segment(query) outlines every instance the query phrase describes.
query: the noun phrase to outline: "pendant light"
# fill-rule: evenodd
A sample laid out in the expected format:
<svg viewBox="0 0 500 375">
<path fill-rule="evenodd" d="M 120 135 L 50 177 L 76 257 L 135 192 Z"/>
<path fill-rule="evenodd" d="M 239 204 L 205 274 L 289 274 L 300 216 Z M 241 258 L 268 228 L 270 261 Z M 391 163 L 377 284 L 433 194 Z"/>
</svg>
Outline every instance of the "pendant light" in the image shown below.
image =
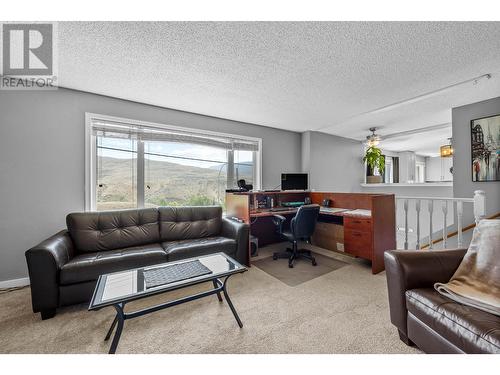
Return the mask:
<svg viewBox="0 0 500 375">
<path fill-rule="evenodd" d="M 443 158 L 448 157 L 452 157 L 453 155 L 453 150 L 454 152 L 452 145 L 452 138 L 448 138 L 449 142 L 449 144 L 448 145 L 444 145 L 440 147 L 440 156 Z"/>
</svg>

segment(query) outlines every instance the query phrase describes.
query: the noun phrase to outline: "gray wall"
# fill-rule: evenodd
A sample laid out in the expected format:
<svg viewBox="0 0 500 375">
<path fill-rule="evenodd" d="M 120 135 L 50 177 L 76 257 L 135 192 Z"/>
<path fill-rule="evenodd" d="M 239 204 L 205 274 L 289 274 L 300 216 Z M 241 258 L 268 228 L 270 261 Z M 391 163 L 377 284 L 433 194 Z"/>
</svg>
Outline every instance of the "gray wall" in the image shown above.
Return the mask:
<svg viewBox="0 0 500 375">
<path fill-rule="evenodd" d="M 84 134 L 85 112 L 90 112 L 154 122 L 263 138 L 263 188 L 270 188 L 280 185 L 280 172 L 295 172 L 301 170 L 301 135 L 297 133 L 162 108 L 93 94 L 64 89 L 53 91 L 0 91 L 0 281 L 26 277 L 27 273 L 23 252 L 64 227 L 66 213 L 84 210 Z"/>
<path fill-rule="evenodd" d="M 309 173 L 310 179 L 310 189 L 321 191 L 360 192 L 360 185 L 363 181 L 363 165 L 362 161 L 363 149 L 361 142 L 345 138 L 317 132 L 307 132 L 302 134 L 302 150 L 309 151 L 309 155 L 303 155 L 303 171 Z"/>
<path fill-rule="evenodd" d="M 452 127 L 454 155 L 453 156 L 453 178 L 454 184 L 453 191 L 455 197 L 472 197 L 475 190 L 483 190 L 486 194 L 486 212 L 487 216 L 500 212 L 500 182 L 473 182 L 472 177 L 470 128 L 471 120 L 500 114 L 500 97 L 452 109 Z M 465 225 L 473 223 L 474 219 L 470 210 L 464 211 L 464 221 Z"/>
<path fill-rule="evenodd" d="M 311 149 L 311 131 L 307 131 L 303 133 L 302 132 L 301 141 L 301 169 L 303 173 L 309 173 L 311 164 L 310 165 Z"/>
</svg>

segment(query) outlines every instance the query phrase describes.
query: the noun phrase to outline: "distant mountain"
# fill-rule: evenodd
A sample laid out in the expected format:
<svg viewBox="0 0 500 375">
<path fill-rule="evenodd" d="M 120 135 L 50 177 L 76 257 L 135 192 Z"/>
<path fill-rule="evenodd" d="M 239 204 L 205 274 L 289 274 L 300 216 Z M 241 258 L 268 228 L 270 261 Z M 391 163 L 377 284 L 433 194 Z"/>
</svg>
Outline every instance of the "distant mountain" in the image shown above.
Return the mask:
<svg viewBox="0 0 500 375">
<path fill-rule="evenodd" d="M 253 174 L 253 167 L 249 165 L 245 164 L 236 164 L 238 178 L 244 178 L 248 179 L 252 178 Z M 227 172 L 227 164 L 225 163 L 220 163 L 222 164 L 211 166 L 210 168 L 218 171 L 221 170 L 225 175 Z"/>
<path fill-rule="evenodd" d="M 219 168 L 203 168 L 181 165 L 163 161 L 145 160 L 145 193 L 146 205 L 152 206 L 159 205 L 208 204 L 217 204 L 223 202 L 226 186 L 226 171 L 223 167 L 219 174 Z M 99 163 L 100 169 L 97 176 L 98 209 L 110 209 L 134 206 L 136 197 L 136 160 L 131 160 L 106 157 L 99 157 Z"/>
</svg>

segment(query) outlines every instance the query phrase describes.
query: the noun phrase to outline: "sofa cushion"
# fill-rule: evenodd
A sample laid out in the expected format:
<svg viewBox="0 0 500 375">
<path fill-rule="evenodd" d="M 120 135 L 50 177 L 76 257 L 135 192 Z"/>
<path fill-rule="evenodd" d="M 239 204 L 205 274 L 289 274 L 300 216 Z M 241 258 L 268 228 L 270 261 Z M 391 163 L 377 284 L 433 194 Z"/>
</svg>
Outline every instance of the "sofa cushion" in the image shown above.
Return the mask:
<svg viewBox="0 0 500 375">
<path fill-rule="evenodd" d="M 85 253 L 76 256 L 63 266 L 60 273 L 60 284 L 65 285 L 95 280 L 103 274 L 135 268 L 168 262 L 166 253 L 160 244 L 145 245 L 115 250 L 111 250 L 103 252 Z"/>
<path fill-rule="evenodd" d="M 114 211 L 102 212 L 94 212 L 72 213 L 67 216 L 66 220 L 68 229 L 72 239 L 78 252 L 93 252 L 124 248 L 128 247 L 160 242 L 159 235 L 158 210 L 154 208 L 149 209 L 138 209 Z"/>
<path fill-rule="evenodd" d="M 457 303 L 443 296 L 434 290 L 435 289 L 414 289 L 406 292 L 406 299 L 407 309 L 417 318 L 450 342 L 467 353 L 500 353 L 500 317 L 482 311 L 475 308 Z"/>
<path fill-rule="evenodd" d="M 168 260 L 171 261 L 211 254 L 218 252 L 223 252 L 230 256 L 235 256 L 237 245 L 236 240 L 218 236 L 216 237 L 209 237 L 196 239 L 164 242 L 162 245 L 168 256 Z"/>
<path fill-rule="evenodd" d="M 160 235 L 161 241 L 170 241 L 183 240 L 216 236 L 220 235 L 222 224 L 222 207 L 218 206 L 206 206 L 202 207 L 159 207 Z"/>
</svg>

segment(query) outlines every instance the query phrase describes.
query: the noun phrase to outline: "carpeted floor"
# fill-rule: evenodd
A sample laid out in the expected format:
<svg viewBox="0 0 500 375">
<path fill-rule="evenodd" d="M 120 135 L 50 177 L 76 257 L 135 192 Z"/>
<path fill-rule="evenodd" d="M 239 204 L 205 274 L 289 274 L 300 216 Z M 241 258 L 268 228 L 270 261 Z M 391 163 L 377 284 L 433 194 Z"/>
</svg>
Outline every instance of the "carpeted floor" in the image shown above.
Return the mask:
<svg viewBox="0 0 500 375">
<path fill-rule="evenodd" d="M 226 303 L 218 303 L 216 296 L 202 299 L 135 319 L 126 322 L 117 353 L 419 353 L 417 349 L 408 347 L 399 340 L 397 330 L 390 324 L 386 287 L 385 273 L 372 275 L 368 264 L 342 255 L 334 256 L 350 264 L 293 287 L 289 286 L 255 266 L 244 274 L 233 276 L 229 283 L 229 292 L 243 322 L 244 328 L 240 330 Z M 114 309 L 108 308 L 95 312 L 88 312 L 85 304 L 60 309 L 55 318 L 43 321 L 31 311 L 29 288 L 0 294 L 0 353 L 107 353 L 109 342 L 102 341 L 114 315 Z M 186 293 L 186 290 L 131 303 L 127 309 L 143 307 Z M 277 246 L 271 246 L 261 250 L 259 258 L 268 257 Z M 208 286 L 200 285 L 189 290 L 200 290 Z M 286 260 L 280 260 L 286 268 Z"/>
</svg>

